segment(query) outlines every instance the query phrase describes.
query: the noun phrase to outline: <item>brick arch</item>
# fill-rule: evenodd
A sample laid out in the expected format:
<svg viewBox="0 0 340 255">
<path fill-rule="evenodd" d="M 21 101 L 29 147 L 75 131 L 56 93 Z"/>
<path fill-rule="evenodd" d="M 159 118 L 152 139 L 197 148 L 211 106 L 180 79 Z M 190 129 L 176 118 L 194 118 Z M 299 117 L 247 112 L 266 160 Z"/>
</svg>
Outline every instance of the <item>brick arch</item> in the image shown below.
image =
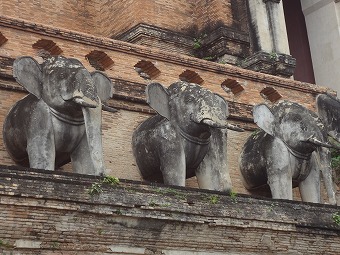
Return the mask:
<svg viewBox="0 0 340 255">
<path fill-rule="evenodd" d="M 135 63 L 134 68 L 136 71 L 142 78 L 147 79 L 155 79 L 161 72 L 151 61 L 141 60 L 136 64 Z"/>
<path fill-rule="evenodd" d="M 1 46 L 6 42 L 9 40 L 0 32 L 0 46 Z"/>
<path fill-rule="evenodd" d="M 204 80 L 199 76 L 199 74 L 194 71 L 190 70 L 186 69 L 188 70 L 183 71 L 179 76 L 179 78 L 180 80 L 192 83 L 201 84 L 199 85 L 203 84 Z"/>
<path fill-rule="evenodd" d="M 228 93 L 233 93 L 231 94 L 237 95 L 243 91 L 244 91 L 244 89 L 242 85 L 236 80 L 232 79 L 225 79 L 227 80 L 223 81 L 221 85 L 222 89 Z"/>
<path fill-rule="evenodd" d="M 114 63 L 114 62 L 105 52 L 96 50 L 93 50 L 84 57 L 88 60 L 88 61 L 92 67 L 93 67 L 97 70 L 104 71 L 110 68 Z"/>
<path fill-rule="evenodd" d="M 275 89 L 272 87 L 265 87 L 265 88 L 261 90 L 260 94 L 263 98 L 272 102 L 276 102 L 280 99 L 282 98 L 281 94 Z"/>
<path fill-rule="evenodd" d="M 59 55 L 63 52 L 62 50 L 54 41 L 45 39 L 40 39 L 31 46 L 35 49 L 42 50 L 43 50 L 50 54 L 51 55 Z"/>
</svg>

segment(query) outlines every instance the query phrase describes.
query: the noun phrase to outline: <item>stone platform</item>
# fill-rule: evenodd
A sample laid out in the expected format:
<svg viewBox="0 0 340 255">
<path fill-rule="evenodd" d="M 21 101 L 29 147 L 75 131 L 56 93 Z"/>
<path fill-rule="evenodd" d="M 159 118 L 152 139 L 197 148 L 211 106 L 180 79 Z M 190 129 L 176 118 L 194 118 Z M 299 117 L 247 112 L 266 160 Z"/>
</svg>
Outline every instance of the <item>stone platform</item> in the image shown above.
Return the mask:
<svg viewBox="0 0 340 255">
<path fill-rule="evenodd" d="M 120 180 L 118 184 L 103 183 L 103 178 L 69 173 L 0 166 L 0 254 L 80 254 L 84 255 L 95 254 L 152 254 L 181 255 L 264 254 L 340 254 L 340 226 L 335 223 L 340 220 L 339 207 L 335 206 L 291 201 L 254 198 L 247 195 L 231 194 L 188 188 L 181 188 L 124 180 Z"/>
</svg>

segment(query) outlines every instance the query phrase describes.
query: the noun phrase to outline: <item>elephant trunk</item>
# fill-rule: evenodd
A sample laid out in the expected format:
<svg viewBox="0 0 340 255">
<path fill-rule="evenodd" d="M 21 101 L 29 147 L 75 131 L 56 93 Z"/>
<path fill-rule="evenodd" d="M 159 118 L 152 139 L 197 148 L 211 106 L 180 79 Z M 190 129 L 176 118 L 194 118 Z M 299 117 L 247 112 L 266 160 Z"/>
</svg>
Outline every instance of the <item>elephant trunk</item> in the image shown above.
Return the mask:
<svg viewBox="0 0 340 255">
<path fill-rule="evenodd" d="M 95 108 L 86 107 L 82 107 L 84 117 L 86 133 L 88 144 L 89 149 L 91 156 L 91 160 L 92 158 L 94 172 L 96 175 L 103 174 L 105 171 L 103 156 L 102 142 L 101 133 L 101 103 L 99 106 Z"/>
<path fill-rule="evenodd" d="M 72 100 L 76 103 L 84 107 L 88 107 L 93 108 L 98 107 L 99 103 L 96 87 L 94 85 L 93 80 L 90 74 L 84 69 L 79 71 L 78 72 L 75 76 L 73 87 L 75 89 L 72 95 Z"/>
</svg>

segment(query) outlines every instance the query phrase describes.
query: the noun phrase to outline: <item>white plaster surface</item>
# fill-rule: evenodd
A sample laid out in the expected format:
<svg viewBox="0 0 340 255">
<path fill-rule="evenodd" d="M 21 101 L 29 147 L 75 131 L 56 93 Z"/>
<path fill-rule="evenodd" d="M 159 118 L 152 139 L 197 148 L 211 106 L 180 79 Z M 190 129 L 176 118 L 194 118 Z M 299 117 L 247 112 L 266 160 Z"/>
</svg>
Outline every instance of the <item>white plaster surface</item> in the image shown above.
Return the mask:
<svg viewBox="0 0 340 255">
<path fill-rule="evenodd" d="M 338 92 L 338 98 L 340 94 L 340 21 L 339 17 L 340 13 L 340 2 L 336 2 L 333 0 L 302 0 L 301 2 L 306 22 L 307 30 L 310 46 L 316 84 L 330 88 Z"/>
<path fill-rule="evenodd" d="M 119 252 L 121 254 L 145 254 L 145 248 L 134 247 L 128 246 L 121 246 L 113 245 L 109 247 L 112 252 Z"/>
<path fill-rule="evenodd" d="M 260 51 L 271 52 L 273 51 L 272 39 L 271 38 L 271 33 L 269 29 L 269 22 L 267 14 L 267 12 L 265 4 L 262 0 L 251 0 L 253 1 L 249 1 L 249 6 L 251 17 L 251 21 L 255 26 L 256 32 L 258 37 L 260 49 Z"/>
<path fill-rule="evenodd" d="M 40 241 L 36 241 L 20 239 L 15 241 L 15 245 L 13 245 L 17 248 L 29 248 L 31 249 L 36 248 L 40 248 L 40 246 L 42 242 Z"/>
<path fill-rule="evenodd" d="M 281 1 L 280 3 L 270 2 L 264 3 L 263 0 L 253 0 L 248 2 L 251 16 L 251 21 L 255 28 L 259 46 L 259 50 L 270 53 L 273 52 L 281 53 L 285 54 L 289 54 L 289 48 L 284 15 L 283 6 Z"/>
</svg>

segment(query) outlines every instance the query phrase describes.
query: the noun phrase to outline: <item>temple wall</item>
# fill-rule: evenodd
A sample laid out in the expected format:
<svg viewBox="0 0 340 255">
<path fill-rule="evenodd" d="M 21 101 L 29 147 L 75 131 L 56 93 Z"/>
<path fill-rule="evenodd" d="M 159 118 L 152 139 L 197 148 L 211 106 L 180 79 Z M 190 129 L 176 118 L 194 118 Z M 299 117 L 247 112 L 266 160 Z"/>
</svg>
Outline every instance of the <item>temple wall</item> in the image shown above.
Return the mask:
<svg viewBox="0 0 340 255">
<path fill-rule="evenodd" d="M 212 62 L 188 56 L 193 47 L 193 35 L 186 37 L 187 28 L 196 24 L 198 29 L 221 20 L 228 28 L 212 34 L 208 46 L 229 51 L 220 53 L 236 57 L 229 61 L 237 64 L 237 58 L 251 51 L 245 0 L 179 1 L 158 0 L 112 1 L 105 0 L 77 1 L 22 1 L 0 1 L 0 127 L 11 106 L 28 93 L 13 78 L 12 65 L 15 58 L 22 56 L 31 56 L 41 63 L 46 54 L 58 54 L 79 59 L 90 72 L 99 69 L 109 76 L 113 83 L 114 89 L 113 97 L 105 103 L 118 109 L 116 113 L 102 111 L 102 130 L 104 157 L 108 175 L 118 177 L 121 181 L 116 185 L 103 184 L 100 177 L 73 174 L 70 163 L 55 171 L 25 169 L 15 166 L 5 149 L 0 128 L 0 221 L 0 253 L 6 255 L 36 254 L 47 255 L 57 254 L 78 255 L 120 254 L 211 255 L 233 254 L 237 255 L 276 254 L 296 255 L 305 254 L 340 254 L 339 227 L 340 220 L 338 207 L 334 206 L 282 200 L 260 199 L 249 196 L 242 184 L 238 163 L 239 154 L 246 139 L 256 128 L 252 116 L 252 108 L 256 104 L 265 102 L 270 105 L 281 99 L 299 103 L 315 111 L 315 98 L 318 94 L 333 91 L 319 86 L 265 74 L 260 71 L 274 69 L 281 75 L 290 60 L 274 61 L 271 54 L 260 56 L 268 59 L 252 59 L 256 72 L 225 64 Z M 151 82 L 158 82 L 166 86 L 180 79 L 196 82 L 228 100 L 230 115 L 228 121 L 245 129 L 243 133 L 228 131 L 228 162 L 233 188 L 232 194 L 197 189 L 195 177 L 187 180 L 187 188 L 174 187 L 143 183 L 132 154 L 131 142 L 132 132 L 141 122 L 156 113 L 146 104 L 145 87 Z M 136 38 L 136 45 L 108 38 L 126 31 L 141 23 L 148 23 L 152 26 L 130 31 L 130 39 Z M 294 199 L 299 199 L 298 190 L 294 191 Z M 183 37 L 177 36 L 175 32 L 181 32 Z"/>
<path fill-rule="evenodd" d="M 119 184 L 114 185 L 102 184 L 100 192 L 93 192 L 93 184 L 101 181 L 94 177 L 58 172 L 11 169 L 1 166 L 0 177 L 3 181 L 0 186 L 0 218 L 5 220 L 0 220 L 0 253 L 5 254 L 39 254 L 43 255 L 58 254 L 87 255 L 112 254 L 219 255 L 226 254 L 245 255 L 268 254 L 317 254 L 334 255 L 340 253 L 339 227 L 335 222 L 338 211 L 336 206 L 267 199 L 258 199 L 243 195 L 231 195 L 203 190 L 168 187 L 121 180 Z"/>
<path fill-rule="evenodd" d="M 79 59 L 90 70 L 95 70 L 87 60 L 85 56 L 94 50 L 101 51 L 108 57 L 113 60 L 113 64 L 104 71 L 113 81 L 115 91 L 112 99 L 107 103 L 121 110 L 117 113 L 103 112 L 103 131 L 104 153 L 108 174 L 122 178 L 134 180 L 141 180 L 131 152 L 131 141 L 132 133 L 138 124 L 155 112 L 145 104 L 144 88 L 151 81 L 159 82 L 166 86 L 178 80 L 180 75 L 187 70 L 194 72 L 202 80 L 201 85 L 223 96 L 228 100 L 230 109 L 230 122 L 246 129 L 244 133 L 229 131 L 228 162 L 235 192 L 246 193 L 240 180 L 238 169 L 238 157 L 244 142 L 248 136 L 256 127 L 252 122 L 252 106 L 258 103 L 266 102 L 271 104 L 272 102 L 263 98 L 261 94 L 265 88 L 271 88 L 281 95 L 281 99 L 298 102 L 313 110 L 315 96 L 319 93 L 326 92 L 325 88 L 309 84 L 250 71 L 228 65 L 219 64 L 178 54 L 173 54 L 114 40 L 95 37 L 90 35 L 62 30 L 3 17 L 0 21 L 2 35 L 8 39 L 0 48 L 0 74 L 3 78 L 0 82 L 1 95 L 2 96 L 0 124 L 10 108 L 17 100 L 25 95 L 24 90 L 13 80 L 11 66 L 14 59 L 19 56 L 28 55 L 35 57 L 40 63 L 39 50 L 31 46 L 41 39 L 52 40 L 62 51 L 62 55 Z M 159 70 L 159 74 L 150 80 L 145 80 L 135 71 L 134 66 L 142 60 L 148 61 Z M 225 81 L 235 83 L 242 87 L 243 91 L 235 94 L 222 88 Z M 0 138 L 0 158 L 3 159 L 2 164 L 10 165 L 14 164 L 9 158 Z M 195 179 L 187 181 L 189 186 L 197 186 Z M 70 170 L 71 166 L 65 166 L 64 170 Z"/>
</svg>

